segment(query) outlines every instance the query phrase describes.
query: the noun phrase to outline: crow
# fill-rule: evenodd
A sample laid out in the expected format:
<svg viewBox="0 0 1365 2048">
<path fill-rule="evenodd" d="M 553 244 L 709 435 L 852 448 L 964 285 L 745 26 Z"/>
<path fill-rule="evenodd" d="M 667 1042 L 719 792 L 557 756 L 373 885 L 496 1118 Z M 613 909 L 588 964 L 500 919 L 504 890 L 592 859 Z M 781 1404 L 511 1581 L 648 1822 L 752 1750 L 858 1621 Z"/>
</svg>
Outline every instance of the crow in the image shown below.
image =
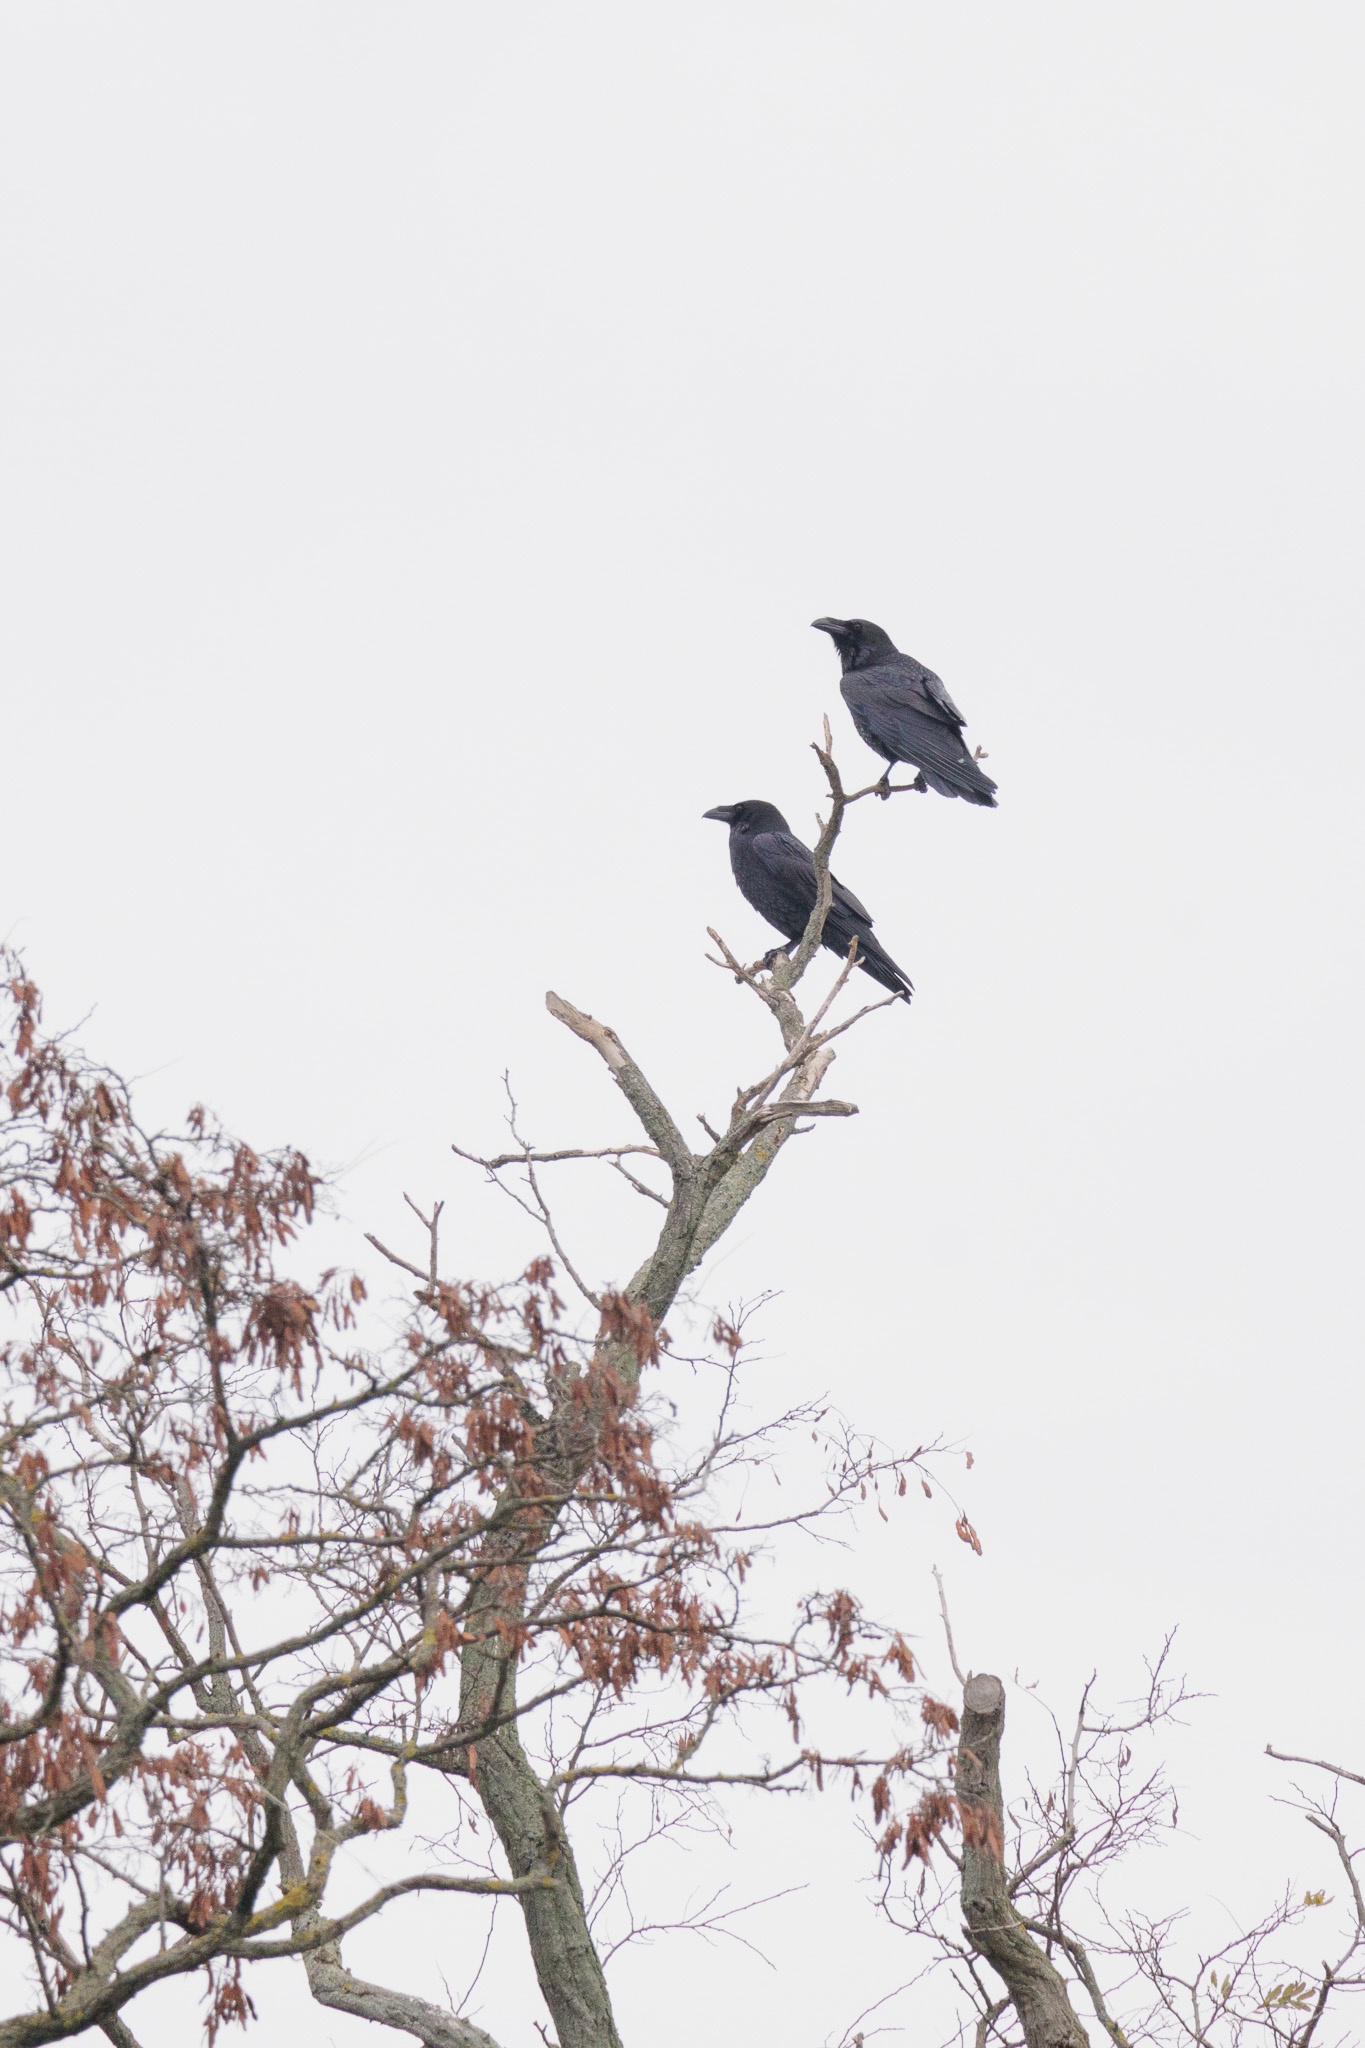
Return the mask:
<svg viewBox="0 0 1365 2048">
<path fill-rule="evenodd" d="M 781 932 L 789 944 L 800 941 L 816 901 L 817 889 L 812 851 L 791 832 L 781 812 L 771 803 L 752 800 L 711 809 L 703 816 L 729 825 L 730 864 L 741 893 L 765 920 Z M 872 936 L 872 918 L 861 901 L 832 876 L 832 895 L 822 937 L 823 946 L 845 957 L 855 936 L 859 946 L 858 965 L 879 984 L 908 1002 L 913 989 L 909 979 Z M 780 947 L 766 955 L 764 965 L 770 966 Z"/>
<path fill-rule="evenodd" d="M 961 738 L 964 720 L 939 676 L 912 657 L 899 651 L 885 631 L 867 620 L 823 617 L 812 622 L 814 628 L 829 633 L 838 651 L 842 667 L 841 690 L 860 737 L 890 764 L 882 780 L 889 795 L 890 765 L 902 761 L 919 769 L 918 784 L 947 796 L 994 808 L 997 786 L 981 769 Z"/>
</svg>

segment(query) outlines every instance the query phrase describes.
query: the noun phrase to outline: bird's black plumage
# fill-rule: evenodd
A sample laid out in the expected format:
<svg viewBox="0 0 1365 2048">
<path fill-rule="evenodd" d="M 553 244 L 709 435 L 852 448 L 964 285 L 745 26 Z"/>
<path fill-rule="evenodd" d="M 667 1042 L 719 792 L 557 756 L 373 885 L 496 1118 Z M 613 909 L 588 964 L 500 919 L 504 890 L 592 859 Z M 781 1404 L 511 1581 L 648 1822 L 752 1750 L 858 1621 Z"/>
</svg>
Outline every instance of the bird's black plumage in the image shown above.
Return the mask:
<svg viewBox="0 0 1365 2048">
<path fill-rule="evenodd" d="M 994 807 L 997 786 L 981 769 L 962 739 L 964 720 L 939 676 L 915 659 L 899 651 L 884 630 L 867 620 L 824 617 L 811 623 L 832 636 L 842 664 L 841 690 L 861 738 L 889 763 L 904 762 L 916 767 L 930 788 L 943 795 Z"/>
<path fill-rule="evenodd" d="M 792 833 L 780 811 L 770 803 L 754 800 L 712 809 L 705 816 L 729 825 L 729 853 L 735 880 L 748 902 L 791 943 L 800 941 L 817 899 L 813 852 Z M 833 876 L 832 895 L 821 944 L 844 956 L 856 936 L 859 950 L 858 965 L 879 984 L 908 1001 L 913 984 L 872 935 L 872 918 L 863 904 Z"/>
</svg>

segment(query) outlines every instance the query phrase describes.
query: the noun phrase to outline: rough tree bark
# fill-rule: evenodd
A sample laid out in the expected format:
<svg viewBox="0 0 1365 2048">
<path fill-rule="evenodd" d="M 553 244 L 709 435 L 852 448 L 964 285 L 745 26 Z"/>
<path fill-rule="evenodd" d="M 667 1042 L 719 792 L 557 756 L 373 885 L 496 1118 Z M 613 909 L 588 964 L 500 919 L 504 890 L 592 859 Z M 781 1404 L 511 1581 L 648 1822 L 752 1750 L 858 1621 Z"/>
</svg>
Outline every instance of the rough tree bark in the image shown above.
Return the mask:
<svg viewBox="0 0 1365 2048">
<path fill-rule="evenodd" d="M 624 1329 L 604 1325 L 586 1385 L 569 1380 L 536 1431 L 534 1500 L 521 1497 L 515 1484 L 499 1502 L 480 1554 L 481 1578 L 464 1618 L 459 1725 L 450 1732 L 447 1769 L 471 1782 L 494 1828 L 515 1880 L 539 1879 L 517 1890 L 536 1976 L 556 2029 L 557 2048 L 622 2048 L 601 1963 L 588 1924 L 582 1887 L 557 1796 L 540 1778 L 517 1733 L 518 1658 L 530 1572 L 562 1508 L 590 1469 L 609 1393 L 598 1408 L 592 1387 L 613 1384 L 632 1400 L 643 1360 L 627 1315 Z M 670 1177 L 667 1212 L 656 1242 L 616 1301 L 657 1329 L 683 1285 L 747 1203 L 802 1119 L 856 1114 L 853 1104 L 816 1096 L 835 1055 L 831 1042 L 866 1013 L 866 1008 L 837 1026 L 824 1023 L 831 1004 L 853 970 L 852 954 L 832 991 L 807 1021 L 792 993 L 820 946 L 832 891 L 828 862 L 847 805 L 875 791 L 845 792 L 831 756 L 827 721 L 824 748 L 815 748 L 829 779 L 831 807 L 814 853 L 818 895 L 801 942 L 764 977 L 742 966 L 714 931 L 722 961 L 767 1007 L 781 1035 L 784 1055 L 763 1080 L 737 1094 L 727 1126 L 704 1152 L 694 1151 L 660 1096 L 612 1029 L 552 992 L 545 997 L 550 1015 L 598 1053 Z M 318 1999 L 415 2033 L 428 2048 L 477 2038 L 442 2031 L 423 2002 L 367 1985 L 350 1992 L 339 1950 L 333 1947 L 310 1964 L 310 1983 Z"/>
<path fill-rule="evenodd" d="M 964 1851 L 961 1894 L 964 1918 L 972 1945 L 1003 1979 L 1030 2048 L 1089 2048 L 1088 2038 L 1071 2005 L 1064 1980 L 1027 1928 L 1012 1903 L 1003 1858 L 1003 1804 L 1000 1771 L 1000 1751 L 1005 1715 L 1005 1690 L 998 1677 L 982 1672 L 969 1677 L 964 1688 L 964 1706 L 957 1757 L 957 1795 L 962 1816 Z"/>
<path fill-rule="evenodd" d="M 516 1732 L 516 1657 L 508 1651 L 520 1625 L 528 1565 L 549 1533 L 553 1507 L 522 1507 L 510 1499 L 499 1504 L 500 1531 L 485 1546 L 486 1574 L 465 1625 L 472 1638 L 462 1657 L 461 1724 L 475 1728 L 505 1717 L 504 1724 L 461 1759 L 491 1820 L 514 1877 L 550 1869 L 554 1883 L 519 1896 L 537 1980 L 555 2024 L 558 2048 L 621 2048 L 601 1964 L 587 1922 L 582 1886 L 557 1802 L 545 1789 Z M 694 1154 L 659 1096 L 611 1029 L 551 993 L 546 1000 L 552 1015 L 599 1053 L 670 1172 L 673 1195 L 657 1242 L 624 1291 L 626 1300 L 645 1309 L 655 1326 L 666 1316 L 684 1279 L 701 1261 L 761 1181 L 827 1072 L 833 1049 L 818 1045 L 796 1063 L 777 1102 L 756 1122 L 743 1118 L 705 1155 Z M 595 1419 L 568 1395 L 544 1428 L 537 1459 L 549 1501 L 569 1497 L 592 1461 Z M 641 1363 L 632 1342 L 612 1338 L 601 1343 L 594 1363 L 633 1391 Z M 800 1044 L 800 1028 L 787 1039 L 789 1053 Z"/>
<path fill-rule="evenodd" d="M 393 2029 L 413 2034 L 424 2048 L 499 2048 L 496 2040 L 474 2024 L 411 1993 L 400 1992 L 353 1977 L 342 1961 L 338 1944 L 332 1944 L 304 1958 L 312 1996 L 321 2004 Z"/>
</svg>

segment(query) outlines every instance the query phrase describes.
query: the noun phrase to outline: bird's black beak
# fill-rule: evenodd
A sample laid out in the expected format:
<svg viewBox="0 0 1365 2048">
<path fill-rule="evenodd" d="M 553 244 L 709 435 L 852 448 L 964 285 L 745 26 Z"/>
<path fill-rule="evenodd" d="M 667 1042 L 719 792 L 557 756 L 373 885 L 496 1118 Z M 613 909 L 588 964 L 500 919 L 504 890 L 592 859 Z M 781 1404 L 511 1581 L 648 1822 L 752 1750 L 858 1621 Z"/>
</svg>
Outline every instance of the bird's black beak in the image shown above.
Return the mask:
<svg viewBox="0 0 1365 2048">
<path fill-rule="evenodd" d="M 848 622 L 830 617 L 821 617 L 811 622 L 812 629 L 824 631 L 835 637 L 843 633 Z"/>
<path fill-rule="evenodd" d="M 735 806 L 723 805 L 709 810 L 703 815 L 704 819 L 717 821 L 729 824 L 734 820 Z"/>
</svg>

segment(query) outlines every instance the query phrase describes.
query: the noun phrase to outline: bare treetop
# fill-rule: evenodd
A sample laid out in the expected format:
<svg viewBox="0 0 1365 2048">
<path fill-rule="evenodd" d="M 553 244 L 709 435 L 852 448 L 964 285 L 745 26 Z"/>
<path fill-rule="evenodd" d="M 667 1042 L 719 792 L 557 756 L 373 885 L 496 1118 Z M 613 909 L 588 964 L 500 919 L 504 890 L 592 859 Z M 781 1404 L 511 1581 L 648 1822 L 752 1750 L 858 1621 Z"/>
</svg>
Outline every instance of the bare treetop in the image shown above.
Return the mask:
<svg viewBox="0 0 1365 2048">
<path fill-rule="evenodd" d="M 568 1816 L 593 1789 L 674 1802 L 844 1779 L 883 1823 L 897 1803 L 922 1854 L 953 1817 L 941 1783 L 948 1711 L 924 1700 L 907 1642 L 840 1585 L 813 1588 L 782 1618 L 754 1598 L 752 1562 L 777 1537 L 904 1497 L 931 1452 L 890 1453 L 818 1408 L 741 1426 L 734 1397 L 745 1345 L 739 1323 L 716 1318 L 710 1344 L 711 1422 L 684 1441 L 648 1387 L 675 1367 L 664 1322 L 683 1284 L 761 1185 L 793 1134 L 855 1108 L 821 1092 L 840 1038 L 868 1012 L 834 1018 L 852 958 L 806 1017 L 795 994 L 821 939 L 830 851 L 849 802 L 825 747 L 832 808 L 818 845 L 819 899 L 799 945 L 765 971 L 720 958 L 778 1024 L 776 1055 L 696 1145 L 612 1027 L 554 993 L 548 1011 L 607 1066 L 639 1135 L 580 1151 L 523 1143 L 477 1163 L 521 1202 L 544 1244 L 510 1282 L 475 1281 L 445 1269 L 438 1202 L 409 1204 L 422 1233 L 414 1246 L 371 1237 L 409 1296 L 397 1330 L 370 1325 L 359 1275 L 308 1272 L 301 1253 L 322 1189 L 301 1154 L 257 1155 L 195 1110 L 179 1132 L 144 1130 L 125 1085 L 41 1030 L 37 990 L 8 957 L 9 1050 L 0 1138 L 0 1296 L 10 1312 L 0 1469 L 3 1701 L 0 1729 L 0 1917 L 30 1958 L 36 2004 L 0 2020 L 0 2048 L 57 2040 L 96 2026 L 127 2048 L 130 2006 L 149 1985 L 194 1970 L 209 1976 L 208 2032 L 250 2017 L 250 1964 L 295 1955 L 319 2000 L 446 2048 L 491 2048 L 479 2026 L 406 1990 L 357 1981 L 341 1959 L 346 1932 L 414 1891 L 514 1902 L 561 2048 L 613 2048 L 616 2038 L 591 1887 L 581 1878 Z M 544 1177 L 581 1157 L 627 1179 L 650 1215 L 649 1241 L 624 1284 L 578 1270 Z M 821 1469 L 810 1492 L 747 1515 L 735 1507 L 739 1474 L 764 1472 L 790 1433 L 815 1436 Z M 446 1848 L 422 1869 L 408 1855 L 335 1906 L 337 1874 L 406 1830 L 417 1788 Z M 866 1702 L 872 1741 L 834 1749 L 806 1731 L 823 1697 Z M 585 1304 L 568 1309 L 561 1274 Z"/>
</svg>

